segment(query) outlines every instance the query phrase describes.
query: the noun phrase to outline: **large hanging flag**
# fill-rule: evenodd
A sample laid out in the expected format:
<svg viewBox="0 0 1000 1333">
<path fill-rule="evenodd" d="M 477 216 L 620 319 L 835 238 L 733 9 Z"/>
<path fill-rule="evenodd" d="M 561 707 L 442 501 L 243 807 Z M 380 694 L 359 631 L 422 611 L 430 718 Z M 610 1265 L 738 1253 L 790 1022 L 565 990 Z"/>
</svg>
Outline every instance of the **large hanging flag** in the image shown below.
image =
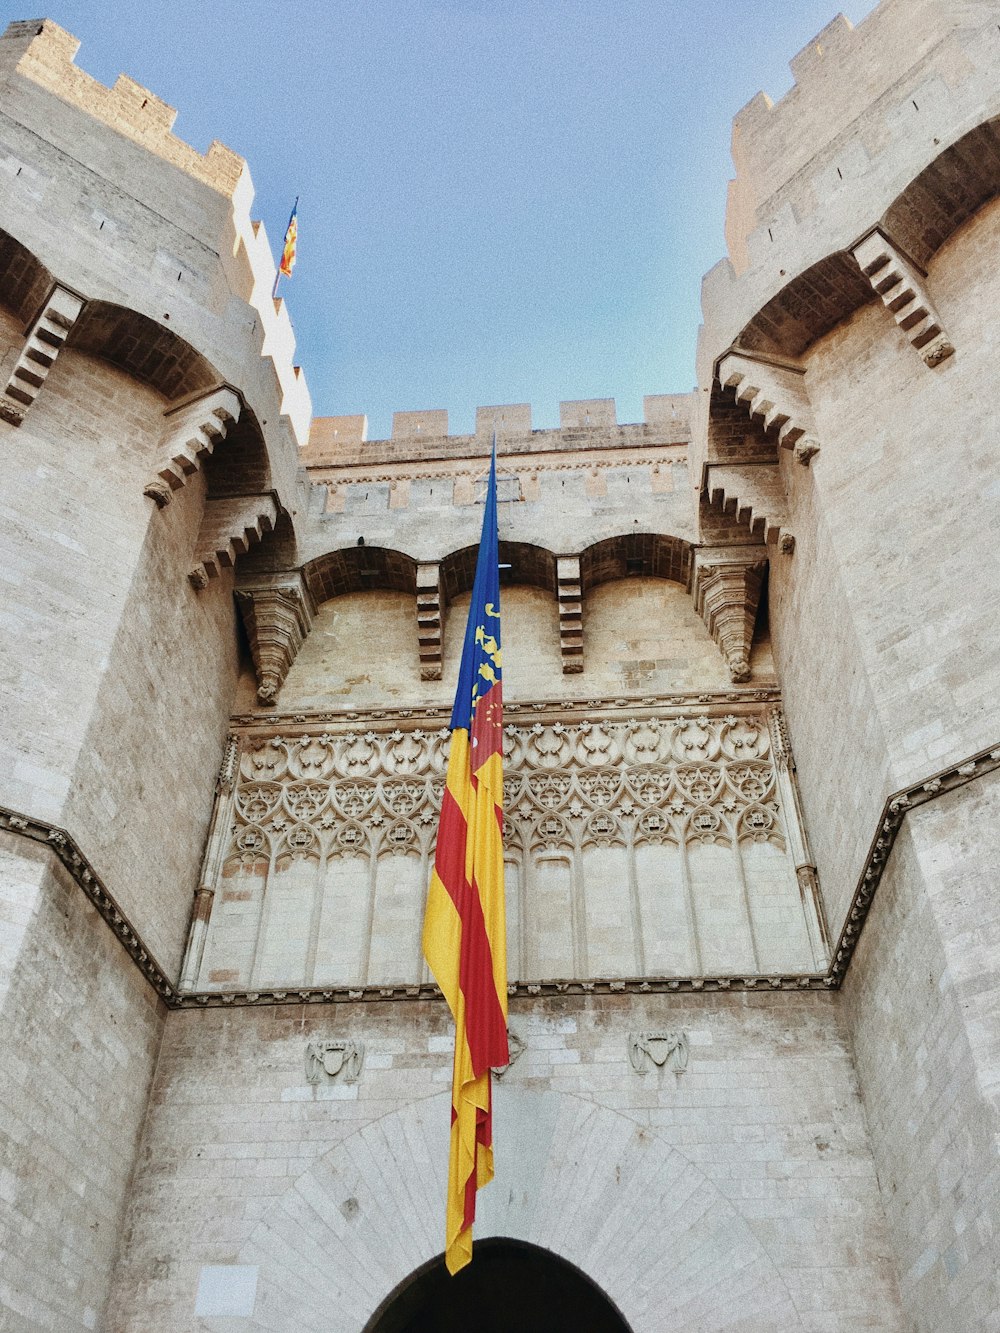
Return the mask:
<svg viewBox="0 0 1000 1333">
<path fill-rule="evenodd" d="M 445 1262 L 454 1275 L 471 1260 L 476 1191 L 493 1178 L 490 1068 L 508 1064 L 506 952 L 502 833 L 502 688 L 495 444 L 494 440 L 482 533 L 451 726 L 452 734 L 434 864 L 424 923 L 422 950 L 450 1007 L 456 1026 L 452 1092 L 452 1114 L 446 1223 Z"/>
<path fill-rule="evenodd" d="M 297 250 L 297 209 L 299 200 L 297 196 L 287 225 L 283 243 L 282 253 L 271 296 L 276 296 L 279 281 L 282 276 L 289 278 L 292 276 Z"/>
</svg>

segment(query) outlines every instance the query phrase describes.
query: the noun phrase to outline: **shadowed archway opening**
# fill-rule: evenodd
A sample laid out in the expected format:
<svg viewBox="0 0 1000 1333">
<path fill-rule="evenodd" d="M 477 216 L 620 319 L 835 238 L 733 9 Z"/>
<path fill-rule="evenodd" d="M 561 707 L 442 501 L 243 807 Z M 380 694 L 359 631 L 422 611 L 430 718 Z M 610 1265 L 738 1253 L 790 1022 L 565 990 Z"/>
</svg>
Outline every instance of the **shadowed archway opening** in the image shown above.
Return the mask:
<svg viewBox="0 0 1000 1333">
<path fill-rule="evenodd" d="M 467 1333 L 471 1329 L 483 1333 L 630 1333 L 629 1326 L 606 1295 L 578 1268 L 546 1249 L 519 1241 L 496 1237 L 475 1242 L 473 1262 L 454 1277 L 448 1276 L 442 1255 L 417 1270 L 395 1289 L 366 1324 L 363 1333 Z"/>
</svg>

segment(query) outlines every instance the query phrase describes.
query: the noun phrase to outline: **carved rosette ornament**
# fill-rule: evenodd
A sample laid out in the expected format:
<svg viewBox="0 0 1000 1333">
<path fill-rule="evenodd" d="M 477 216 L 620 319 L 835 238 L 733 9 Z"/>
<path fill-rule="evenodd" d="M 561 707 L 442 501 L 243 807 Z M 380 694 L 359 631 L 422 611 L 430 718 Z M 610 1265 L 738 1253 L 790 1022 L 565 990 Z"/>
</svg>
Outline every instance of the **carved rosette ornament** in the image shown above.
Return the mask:
<svg viewBox="0 0 1000 1333">
<path fill-rule="evenodd" d="M 693 597 L 695 605 L 723 655 L 734 683 L 746 682 L 751 677 L 749 658 L 767 556 L 764 547 L 703 548 L 695 554 Z"/>
<path fill-rule="evenodd" d="M 313 621 L 315 604 L 303 580 L 297 577 L 294 582 L 237 590 L 236 595 L 248 637 L 258 683 L 257 699 L 262 706 L 272 706 L 276 704 L 279 691 Z"/>
</svg>

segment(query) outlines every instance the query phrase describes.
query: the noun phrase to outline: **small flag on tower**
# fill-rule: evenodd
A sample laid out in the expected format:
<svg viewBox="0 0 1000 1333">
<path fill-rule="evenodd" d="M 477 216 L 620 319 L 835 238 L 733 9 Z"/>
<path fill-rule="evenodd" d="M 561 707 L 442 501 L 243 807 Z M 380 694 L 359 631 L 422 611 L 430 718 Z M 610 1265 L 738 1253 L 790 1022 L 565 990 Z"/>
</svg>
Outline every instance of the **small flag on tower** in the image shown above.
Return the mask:
<svg viewBox="0 0 1000 1333">
<path fill-rule="evenodd" d="M 291 278 L 296 258 L 297 238 L 297 214 L 298 198 L 297 196 L 289 219 L 284 238 L 282 255 L 279 267 L 279 275 Z"/>
<path fill-rule="evenodd" d="M 503 816 L 501 651 L 495 443 L 494 439 L 482 533 L 451 726 L 452 733 L 434 865 L 428 894 L 423 933 L 424 955 L 450 1007 L 456 1026 L 452 1091 L 452 1114 L 447 1202 L 445 1261 L 449 1272 L 454 1274 L 471 1261 L 476 1192 L 493 1178 L 491 1067 L 508 1064 L 506 949 L 502 832 Z"/>
</svg>

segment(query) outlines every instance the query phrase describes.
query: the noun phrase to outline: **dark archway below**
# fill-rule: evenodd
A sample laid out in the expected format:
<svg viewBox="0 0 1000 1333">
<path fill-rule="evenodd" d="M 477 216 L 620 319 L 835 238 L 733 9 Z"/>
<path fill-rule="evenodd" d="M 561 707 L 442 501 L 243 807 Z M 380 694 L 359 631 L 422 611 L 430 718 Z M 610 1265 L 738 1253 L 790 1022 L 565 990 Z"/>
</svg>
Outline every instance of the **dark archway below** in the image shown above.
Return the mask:
<svg viewBox="0 0 1000 1333">
<path fill-rule="evenodd" d="M 442 1255 L 410 1276 L 387 1299 L 364 1328 L 366 1333 L 511 1333 L 630 1333 L 629 1326 L 601 1290 L 577 1268 L 544 1248 L 508 1239 L 487 1239 L 475 1243 L 473 1262 L 453 1278 L 447 1274 Z"/>
</svg>

